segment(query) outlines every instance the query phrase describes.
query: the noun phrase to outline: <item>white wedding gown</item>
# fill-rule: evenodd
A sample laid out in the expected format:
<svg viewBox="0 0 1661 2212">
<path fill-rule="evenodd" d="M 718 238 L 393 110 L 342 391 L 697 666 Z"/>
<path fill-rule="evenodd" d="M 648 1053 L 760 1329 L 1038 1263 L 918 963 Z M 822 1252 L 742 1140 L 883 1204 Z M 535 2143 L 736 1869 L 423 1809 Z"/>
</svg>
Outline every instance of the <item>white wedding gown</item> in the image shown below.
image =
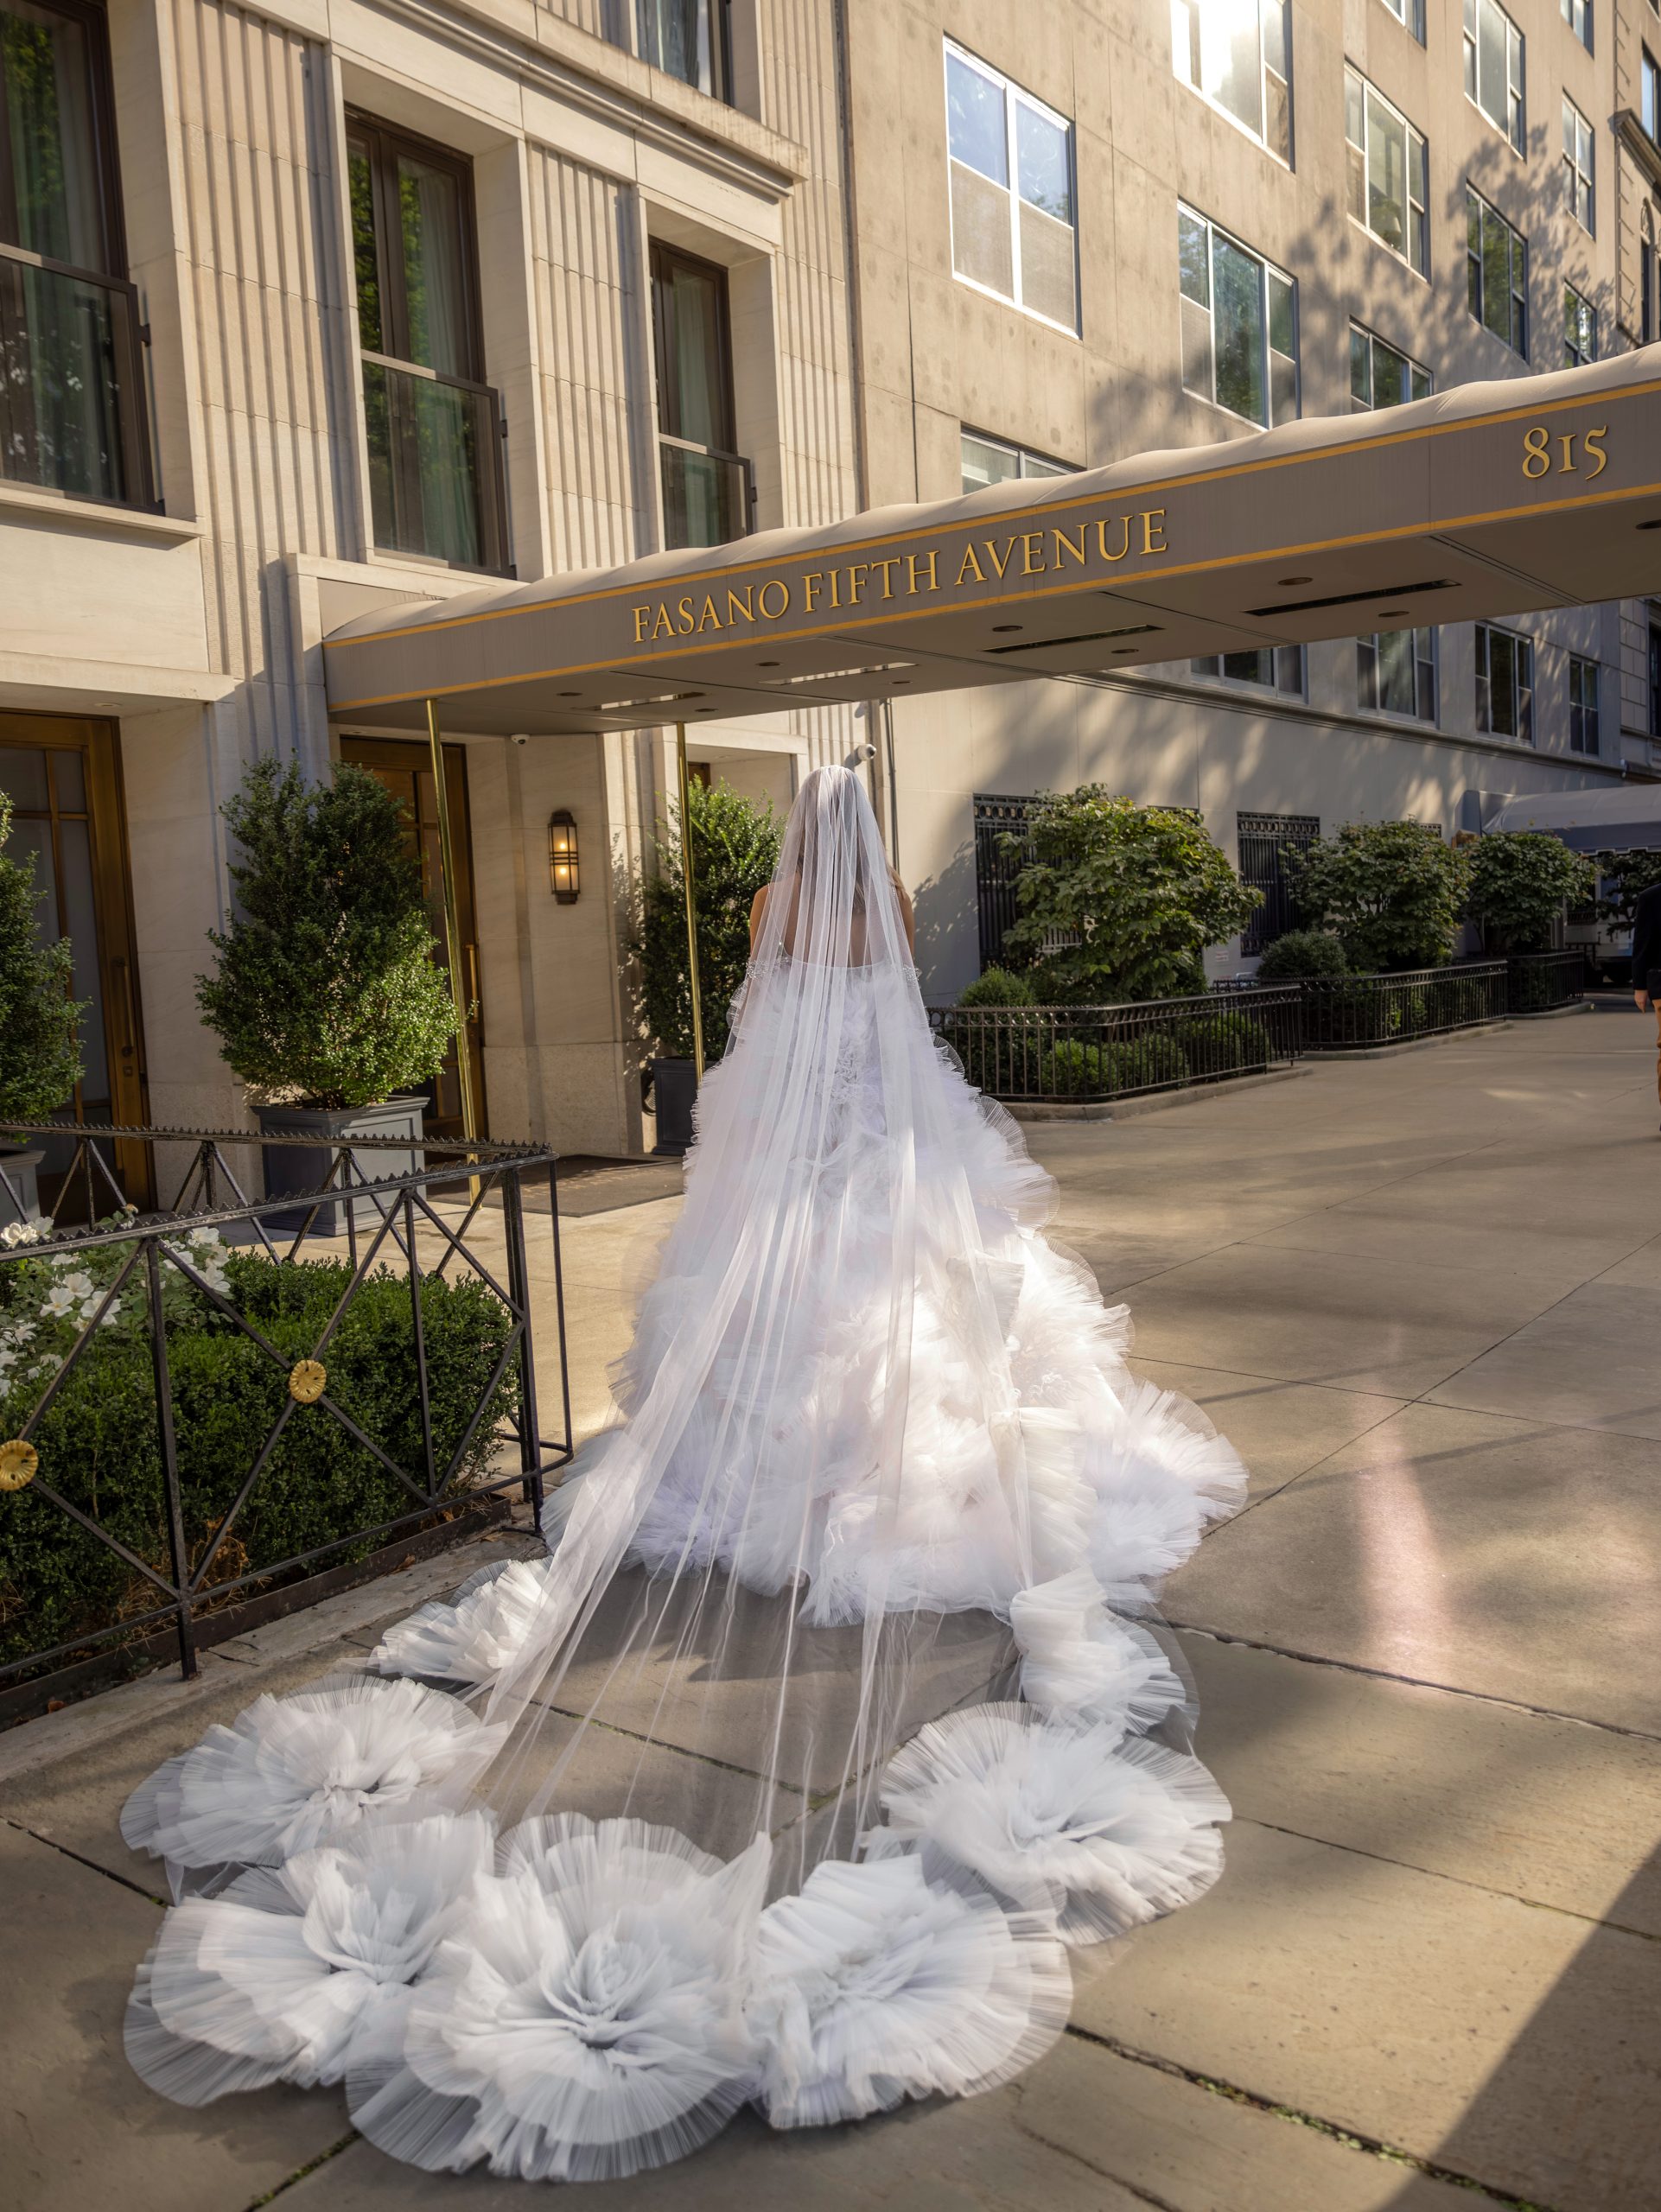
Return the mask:
<svg viewBox="0 0 1661 2212">
<path fill-rule="evenodd" d="M 685 1198 L 615 1384 L 620 1414 L 550 1503 L 548 1559 L 488 1572 L 387 1635 L 365 1672 L 254 1707 L 143 1784 L 123 1821 L 129 1840 L 166 1859 L 179 1901 L 140 1973 L 127 2024 L 132 2063 L 162 2092 L 190 2104 L 262 2082 L 344 2082 L 360 2132 L 416 2165 L 562 2180 L 618 2177 L 696 2149 L 752 2100 L 780 2128 L 866 2115 L 914 2096 L 985 2090 L 1034 2062 L 1066 2023 L 1069 1947 L 1108 1938 L 1200 1895 L 1219 1872 L 1226 1802 L 1187 1748 L 1193 1703 L 1151 1611 L 1157 1584 L 1244 1491 L 1241 1464 L 1193 1408 L 1127 1373 L 1128 1317 L 1041 1234 L 1054 1194 L 1006 1113 L 973 1091 L 930 1034 L 873 817 L 853 776 L 819 770 L 796 801 L 729 1056 L 705 1077 Z"/>
</svg>

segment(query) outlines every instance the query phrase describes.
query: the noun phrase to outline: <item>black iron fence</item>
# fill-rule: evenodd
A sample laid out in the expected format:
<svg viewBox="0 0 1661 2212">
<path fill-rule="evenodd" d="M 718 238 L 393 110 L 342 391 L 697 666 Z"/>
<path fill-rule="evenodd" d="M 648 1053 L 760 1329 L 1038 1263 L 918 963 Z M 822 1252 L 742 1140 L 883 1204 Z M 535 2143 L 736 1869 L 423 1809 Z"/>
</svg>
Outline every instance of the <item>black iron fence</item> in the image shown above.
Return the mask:
<svg viewBox="0 0 1661 2212">
<path fill-rule="evenodd" d="M 1367 1048 L 1397 1044 L 1504 1019 L 1509 1008 L 1508 963 L 1503 959 L 1377 975 L 1313 977 L 1302 981 L 1305 1046 L 1310 1052 Z"/>
<path fill-rule="evenodd" d="M 1582 1000 L 1586 987 L 1586 959 L 1581 947 L 1532 955 L 1511 955 L 1507 963 L 1507 1010 L 1513 1014 L 1546 1013 Z"/>
<path fill-rule="evenodd" d="M 530 1147 L 357 1137 L 322 1149 L 328 1164 L 311 1192 L 251 1199 L 260 1146 L 312 1146 L 315 1138 L 125 1128 L 86 1132 L 59 1197 L 83 1192 L 91 1225 L 0 1231 L 0 1681 L 170 1629 L 186 1675 L 194 1673 L 200 1623 L 238 1598 L 300 1581 L 310 1572 L 514 1494 L 539 1509 L 544 1477 L 572 1457 L 553 1154 Z M 111 1160 L 111 1138 L 177 1186 L 170 1206 L 143 1214 L 128 1204 Z M 526 1212 L 546 1210 L 551 1249 L 533 1298 Z M 558 1379 L 538 1373 L 537 1319 L 555 1332 Z M 558 1433 L 543 1433 L 540 1397 L 557 1389 Z"/>
<path fill-rule="evenodd" d="M 932 1013 L 932 1027 L 957 1055 L 970 1082 L 996 1097 L 1014 1102 L 1089 1103 L 1211 1083 L 1289 1065 L 1300 1052 L 1300 986 L 1292 984 L 1173 998 L 1114 1007 L 1066 1006 L 951 1008 Z"/>
</svg>

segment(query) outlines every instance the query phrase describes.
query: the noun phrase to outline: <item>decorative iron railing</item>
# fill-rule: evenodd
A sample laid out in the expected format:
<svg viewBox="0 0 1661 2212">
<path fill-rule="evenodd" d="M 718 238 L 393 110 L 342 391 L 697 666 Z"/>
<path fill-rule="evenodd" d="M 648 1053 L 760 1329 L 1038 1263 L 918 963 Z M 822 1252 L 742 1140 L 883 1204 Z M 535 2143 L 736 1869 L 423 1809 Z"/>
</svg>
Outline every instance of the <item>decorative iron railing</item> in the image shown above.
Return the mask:
<svg viewBox="0 0 1661 2212">
<path fill-rule="evenodd" d="M 366 351 L 362 368 L 374 543 L 379 548 L 434 557 L 456 567 L 499 575 L 511 572 L 500 404 L 494 389 Z"/>
<path fill-rule="evenodd" d="M 1507 1009 L 1515 1015 L 1548 1012 L 1583 1000 L 1586 986 L 1586 960 L 1582 948 L 1574 947 L 1546 953 L 1511 956 L 1507 962 Z"/>
<path fill-rule="evenodd" d="M 755 494 L 752 464 L 748 458 L 659 433 L 659 442 L 665 544 L 669 549 L 716 545 L 734 541 L 753 531 Z"/>
<path fill-rule="evenodd" d="M 83 499 L 143 507 L 152 505 L 142 396 L 141 319 L 136 289 L 130 283 L 60 264 L 15 246 L 0 246 L 0 478 Z"/>
<path fill-rule="evenodd" d="M 184 1675 L 194 1673 L 199 1623 L 234 1598 L 297 1580 L 310 1569 L 515 1492 L 539 1510 L 545 1476 L 572 1456 L 553 1154 L 536 1147 L 398 1137 L 341 1141 L 314 1192 L 251 1200 L 243 1185 L 259 1147 L 317 1145 L 315 1138 L 149 1128 L 86 1130 L 55 1203 L 92 1217 L 85 1226 L 0 1231 L 0 1681 L 172 1626 Z M 111 1139 L 122 1138 L 177 1184 L 166 1211 L 141 1214 L 128 1205 L 111 1162 Z M 551 1251 L 533 1302 L 527 1206 L 547 1211 Z M 416 1151 L 421 1162 L 410 1173 L 377 1173 L 375 1155 Z M 537 1319 L 553 1327 L 557 1375 L 538 1363 Z M 558 1433 L 544 1435 L 539 1407 L 550 1389 L 561 1407 Z M 326 1212 L 338 1233 L 315 1233 Z"/>
<path fill-rule="evenodd" d="M 1311 977 L 1302 980 L 1304 1042 L 1309 1052 L 1369 1048 L 1402 1043 L 1505 1019 L 1509 1009 L 1508 963 L 1494 960 L 1378 975 Z"/>
<path fill-rule="evenodd" d="M 1019 1103 L 1092 1103 L 1220 1081 L 1289 1065 L 1301 1052 L 1300 988 L 1293 983 L 1106 1007 L 957 1007 L 932 1012 L 931 1024 L 959 1058 L 968 1080 L 996 1098 Z"/>
</svg>

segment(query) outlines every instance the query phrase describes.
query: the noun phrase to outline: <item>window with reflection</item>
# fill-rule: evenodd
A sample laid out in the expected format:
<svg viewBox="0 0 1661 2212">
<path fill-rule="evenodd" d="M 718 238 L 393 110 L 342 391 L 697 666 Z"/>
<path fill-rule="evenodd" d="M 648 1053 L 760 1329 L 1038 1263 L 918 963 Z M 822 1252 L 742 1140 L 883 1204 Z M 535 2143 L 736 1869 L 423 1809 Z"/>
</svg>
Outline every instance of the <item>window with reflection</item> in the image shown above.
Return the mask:
<svg viewBox="0 0 1661 2212">
<path fill-rule="evenodd" d="M 1350 328 L 1351 392 L 1352 411 L 1363 411 L 1428 397 L 1433 387 L 1430 371 L 1360 325 L 1352 322 Z"/>
<path fill-rule="evenodd" d="M 1198 213 L 1179 204 L 1179 262 L 1183 386 L 1246 420 L 1266 427 L 1295 418 L 1299 412 L 1296 306 L 1293 280 Z"/>
<path fill-rule="evenodd" d="M 654 240 L 650 253 L 660 474 L 666 545 L 672 548 L 718 544 L 747 534 L 753 528 L 753 475 L 749 461 L 737 452 L 727 271 L 719 266 Z"/>
<path fill-rule="evenodd" d="M 994 483 L 1017 479 L 1052 478 L 1072 473 L 1070 465 L 983 434 L 965 429 L 961 431 L 961 482 L 964 493 L 981 490 Z"/>
<path fill-rule="evenodd" d="M 1581 366 L 1599 358 L 1596 308 L 1571 285 L 1565 283 L 1563 289 L 1565 330 L 1564 366 Z"/>
<path fill-rule="evenodd" d="M 1533 644 L 1528 638 L 1493 625 L 1476 624 L 1475 630 L 1476 684 L 1475 718 L 1478 729 L 1533 744 L 1532 702 L 1534 676 Z"/>
<path fill-rule="evenodd" d="M 1528 352 L 1527 304 L 1527 251 L 1525 240 L 1501 214 L 1471 188 L 1467 187 L 1467 297 L 1471 314 L 1486 329 L 1525 359 Z"/>
<path fill-rule="evenodd" d="M 1497 0 L 1463 0 L 1464 80 L 1467 96 L 1498 126 L 1519 154 L 1525 150 L 1524 57 L 1524 43 L 1522 33 Z"/>
<path fill-rule="evenodd" d="M 1436 630 L 1422 627 L 1381 632 L 1357 639 L 1358 699 L 1362 709 L 1434 722 L 1438 719 Z"/>
<path fill-rule="evenodd" d="M 374 544 L 380 548 L 494 573 L 506 571 L 500 406 L 484 378 L 470 165 L 463 157 L 355 113 L 347 118 L 348 173 Z"/>
<path fill-rule="evenodd" d="M 957 276 L 1072 333 L 1078 327 L 1077 249 L 1073 195 L 1072 126 L 1071 123 L 977 58 L 948 42 L 945 52 L 950 200 L 953 270 Z"/>
<path fill-rule="evenodd" d="M 1292 115 L 1290 25 L 1289 0 L 1173 0 L 1174 64 L 1176 76 L 1216 105 L 1285 163 L 1292 160 Z"/>
<path fill-rule="evenodd" d="M 132 505 L 150 504 L 143 412 L 137 296 L 125 276 L 104 18 L 100 9 L 68 1 L 0 0 L 0 474 L 9 480 L 88 499 Z"/>
<path fill-rule="evenodd" d="M 1404 117 L 1352 67 L 1346 70 L 1348 208 L 1349 215 L 1420 275 L 1428 275 L 1429 241 L 1426 141 Z"/>
<path fill-rule="evenodd" d="M 730 0 L 637 0 L 636 23 L 639 52 L 643 59 L 691 86 L 724 102 L 731 104 L 731 51 Z"/>
</svg>

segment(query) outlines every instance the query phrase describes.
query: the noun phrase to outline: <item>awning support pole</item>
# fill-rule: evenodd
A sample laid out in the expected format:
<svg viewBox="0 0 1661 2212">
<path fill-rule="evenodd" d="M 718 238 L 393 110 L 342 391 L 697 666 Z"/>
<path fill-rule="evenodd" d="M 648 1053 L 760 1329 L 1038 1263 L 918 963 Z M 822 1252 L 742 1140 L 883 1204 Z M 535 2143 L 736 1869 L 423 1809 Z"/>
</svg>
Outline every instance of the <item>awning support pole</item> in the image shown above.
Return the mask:
<svg viewBox="0 0 1661 2212">
<path fill-rule="evenodd" d="M 704 1065 L 699 966 L 697 937 L 697 916 L 689 802 L 689 779 L 684 723 L 676 724 L 681 852 L 687 938 L 695 1074 L 701 1084 Z"/>
<path fill-rule="evenodd" d="M 468 1030 L 468 1008 L 457 898 L 453 833 L 436 701 L 429 696 L 425 703 L 439 836 L 441 881 L 449 980 L 456 1030 L 455 1045 L 463 1137 L 475 1140 L 480 1135 Z M 471 1179 L 471 1195 L 475 1201 L 480 1189 L 477 1177 Z"/>
</svg>

